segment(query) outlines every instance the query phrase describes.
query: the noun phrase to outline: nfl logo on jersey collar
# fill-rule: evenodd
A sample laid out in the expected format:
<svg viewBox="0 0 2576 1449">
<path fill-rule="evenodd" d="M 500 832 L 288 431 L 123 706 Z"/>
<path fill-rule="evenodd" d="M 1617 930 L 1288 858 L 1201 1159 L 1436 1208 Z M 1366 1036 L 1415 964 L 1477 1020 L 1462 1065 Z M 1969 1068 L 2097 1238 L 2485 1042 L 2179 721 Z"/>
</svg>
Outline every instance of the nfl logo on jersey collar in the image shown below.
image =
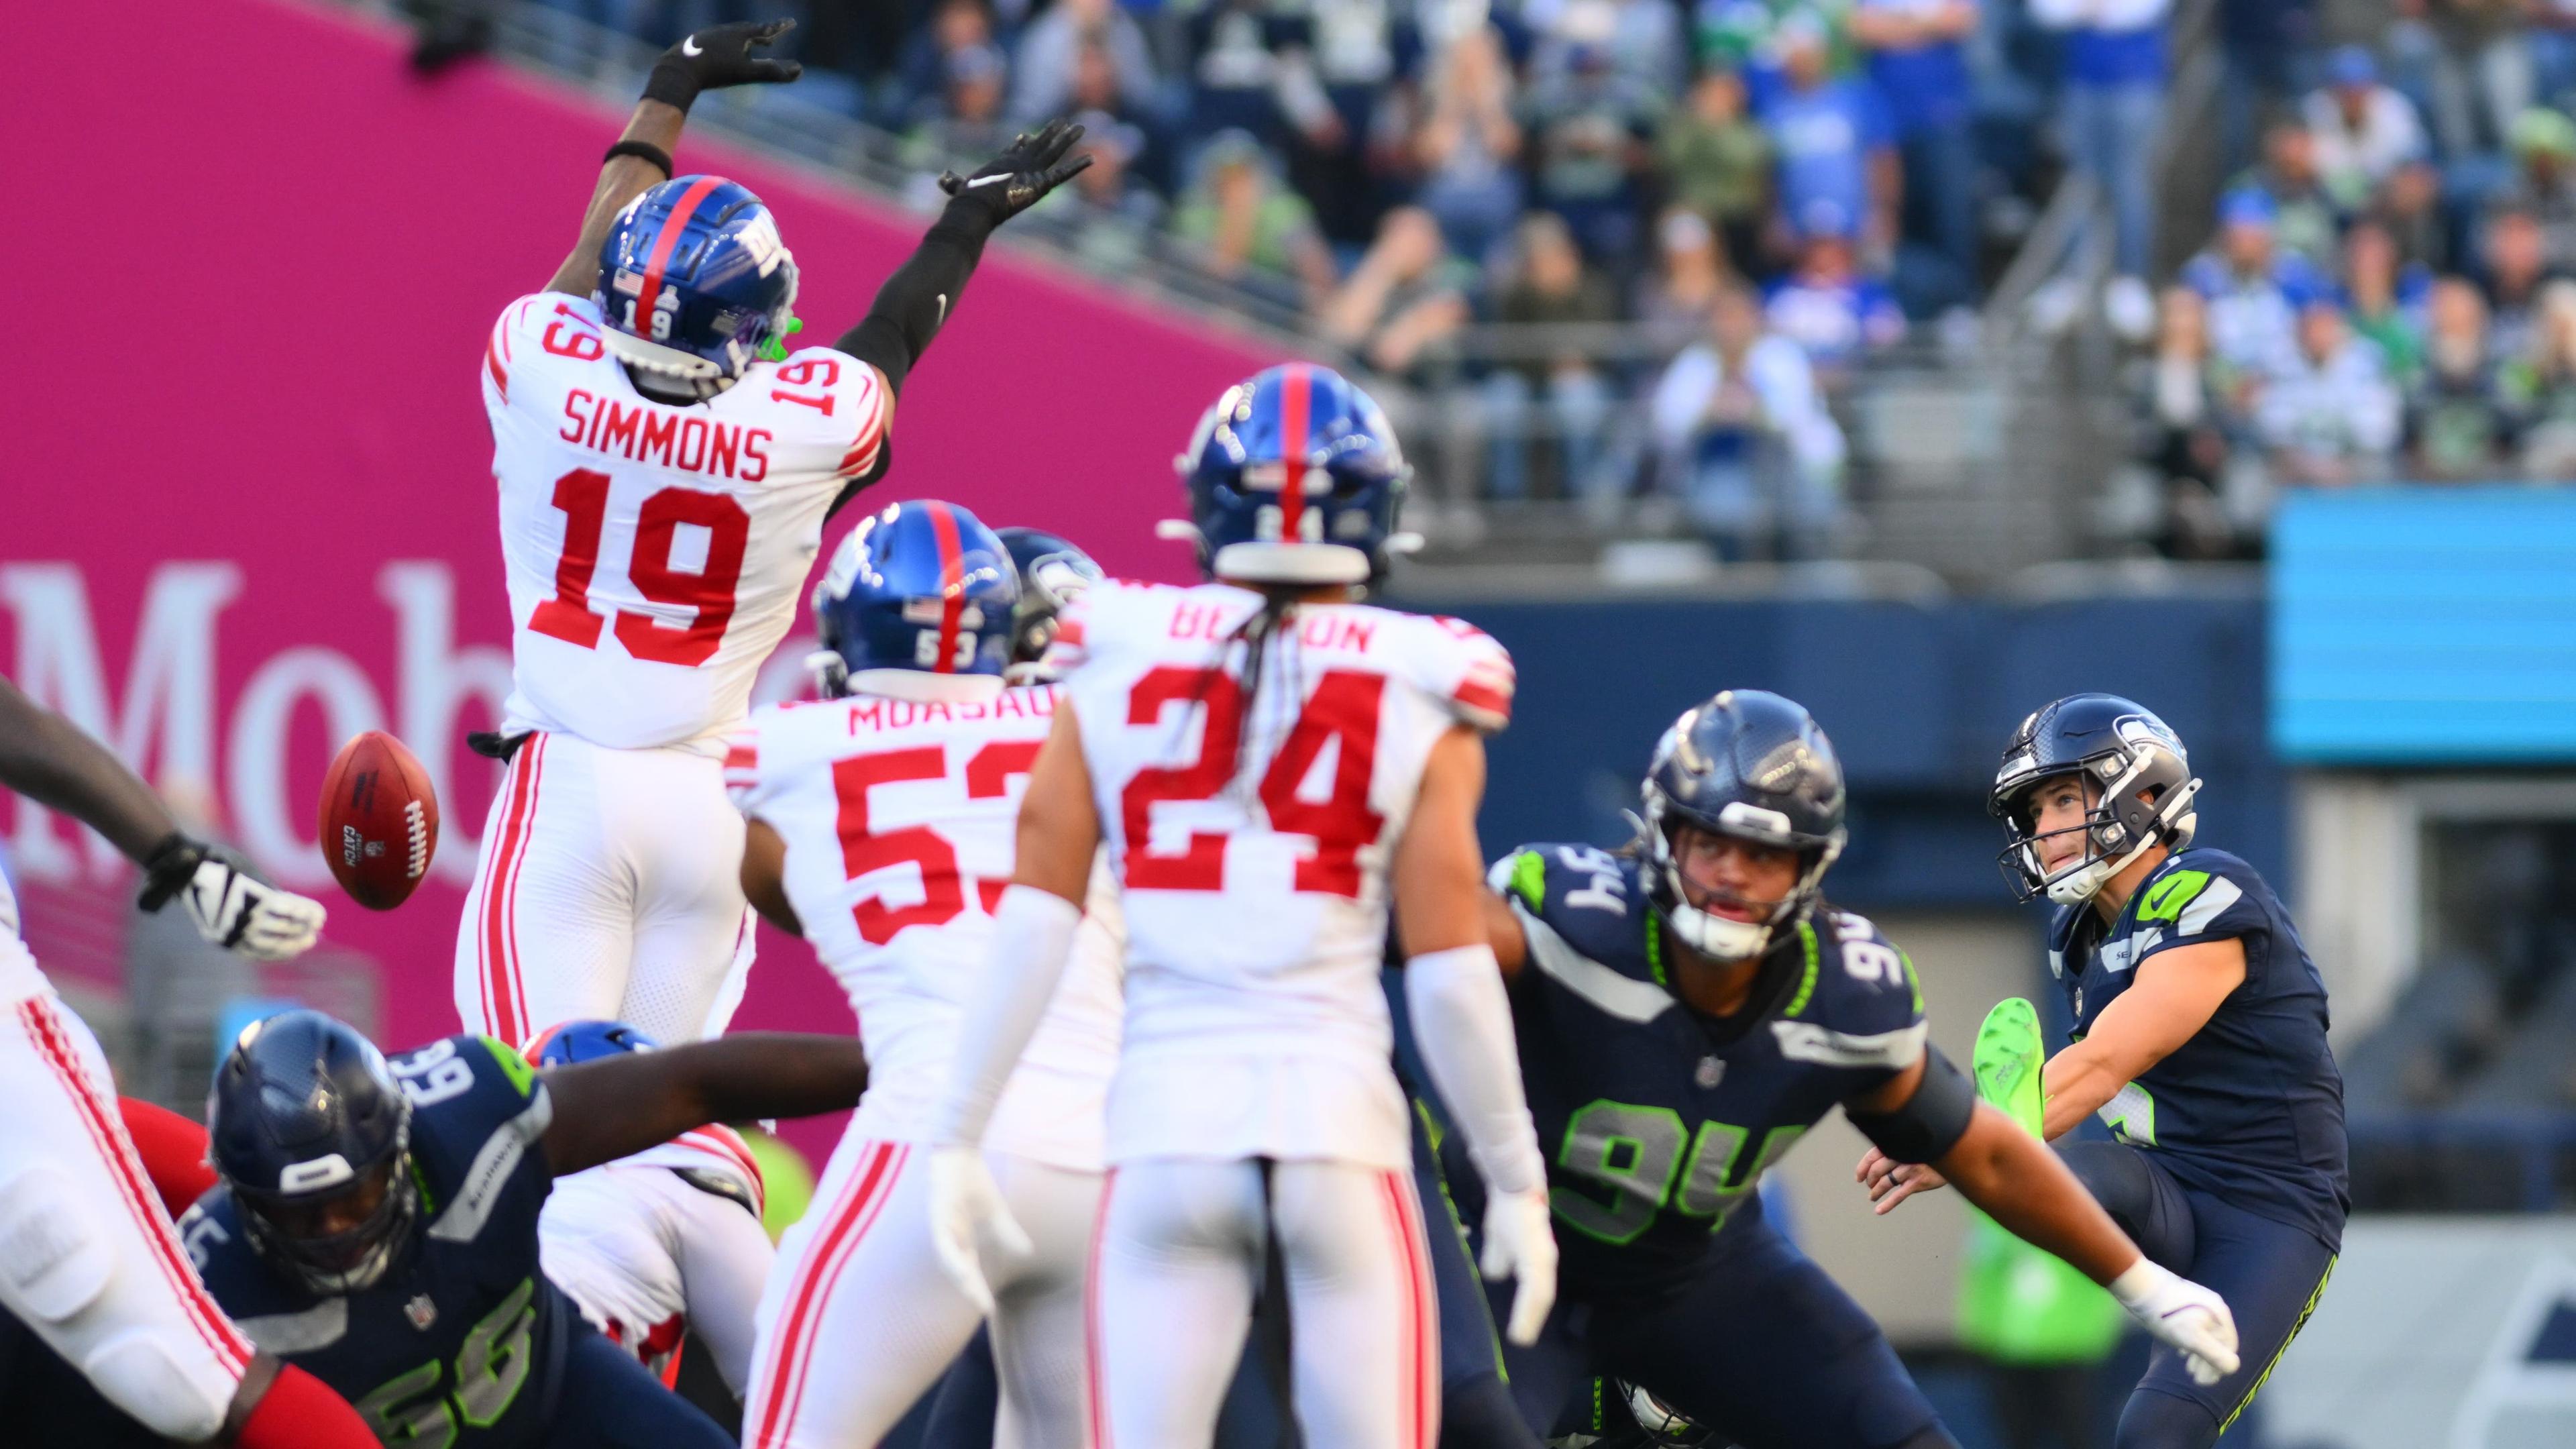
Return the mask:
<svg viewBox="0 0 2576 1449">
<path fill-rule="evenodd" d="M 412 1297 L 405 1306 L 406 1317 L 417 1330 L 426 1331 L 432 1327 L 437 1317 L 436 1305 L 428 1293 L 424 1292 Z"/>
</svg>

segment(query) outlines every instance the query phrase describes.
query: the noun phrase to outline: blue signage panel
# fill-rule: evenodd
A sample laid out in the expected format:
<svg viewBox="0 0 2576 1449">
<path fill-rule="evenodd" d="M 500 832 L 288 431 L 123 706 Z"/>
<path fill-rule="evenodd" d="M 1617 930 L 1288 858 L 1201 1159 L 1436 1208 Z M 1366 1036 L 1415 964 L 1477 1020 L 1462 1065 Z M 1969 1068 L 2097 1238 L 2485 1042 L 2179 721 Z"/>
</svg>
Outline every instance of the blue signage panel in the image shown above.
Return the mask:
<svg viewBox="0 0 2576 1449">
<path fill-rule="evenodd" d="M 2458 765 L 2576 762 L 2576 489 L 2419 487 L 2294 494 L 2273 521 L 2270 601 L 2270 720 L 2273 746 L 2286 761 L 2317 764 Z"/>
</svg>

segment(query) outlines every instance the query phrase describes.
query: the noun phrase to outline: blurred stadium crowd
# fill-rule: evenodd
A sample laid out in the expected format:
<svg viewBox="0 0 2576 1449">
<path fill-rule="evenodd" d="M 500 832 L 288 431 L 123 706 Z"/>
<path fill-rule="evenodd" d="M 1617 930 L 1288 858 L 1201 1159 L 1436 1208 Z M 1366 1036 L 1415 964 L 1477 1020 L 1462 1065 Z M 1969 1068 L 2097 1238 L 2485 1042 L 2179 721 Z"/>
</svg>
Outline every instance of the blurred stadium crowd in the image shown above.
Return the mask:
<svg viewBox="0 0 2576 1449">
<path fill-rule="evenodd" d="M 2154 495 L 2139 543 L 2180 558 L 2256 557 L 2276 490 L 2375 481 L 2576 478 L 2576 128 L 2576 0 L 1966 0 L 804 0 L 799 97 L 866 124 L 876 159 L 928 180 L 1048 115 L 1078 115 L 1095 165 L 1033 220 L 1096 268 L 1183 267 L 1240 307 L 1368 370 L 1426 470 L 1421 521 L 1437 542 L 1474 543 L 1494 509 L 1559 499 L 1599 530 L 1697 535 L 1723 557 L 1827 558 L 1853 548 L 1854 404 L 1892 364 L 1962 370 L 1991 364 L 1998 338 L 2107 337 L 2095 391 L 2127 398 L 2129 483 Z M 756 8 L 737 0 L 543 0 L 546 5 L 653 44 Z M 2216 125 L 2167 124 L 2185 28 L 2218 66 Z M 2071 183 L 2091 221 L 2044 239 L 2034 220 Z M 2219 182 L 2216 203 L 2179 201 L 2177 154 Z M 1999 295 L 1997 280 L 2036 261 L 2037 284 Z"/>
</svg>

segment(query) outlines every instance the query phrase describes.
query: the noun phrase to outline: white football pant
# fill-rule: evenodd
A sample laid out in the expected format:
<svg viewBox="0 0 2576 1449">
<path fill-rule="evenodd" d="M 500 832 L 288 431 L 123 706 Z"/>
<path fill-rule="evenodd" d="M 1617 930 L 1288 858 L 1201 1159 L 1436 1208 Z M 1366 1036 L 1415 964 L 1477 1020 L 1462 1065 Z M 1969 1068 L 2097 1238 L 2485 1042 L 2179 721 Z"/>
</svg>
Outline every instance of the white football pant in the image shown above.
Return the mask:
<svg viewBox="0 0 2576 1449">
<path fill-rule="evenodd" d="M 549 1026 L 580 1019 L 624 1020 L 662 1043 L 678 1044 L 720 1034 L 739 1002 L 752 955 L 751 919 L 738 879 L 746 826 L 725 793 L 720 761 L 679 749 L 606 749 L 569 735 L 539 731 L 517 749 L 492 803 L 476 875 L 459 927 L 454 976 L 457 1010 L 465 1028 L 521 1045 Z"/>
<path fill-rule="evenodd" d="M 161 1436 L 193 1443 L 210 1440 L 220 1430 L 253 1351 L 202 1286 L 123 1125 L 108 1065 L 92 1034 L 47 987 L 0 1009 L 0 1221 L 0 1304 L 92 1382 L 106 1399 Z M 26 954 L 15 937 L 0 932 L 0 953 Z"/>
<path fill-rule="evenodd" d="M 1409 1173 L 1320 1160 L 1280 1162 L 1150 1159 L 1117 1166 L 1105 1194 L 1089 1304 L 1094 1353 L 1089 1380 L 1095 1446 L 1205 1446 L 1211 1442 L 1222 1400 L 1240 1361 L 1271 1238 L 1276 1239 L 1287 1287 L 1293 1404 L 1305 1443 L 1352 1449 L 1430 1449 L 1437 1443 L 1440 1375 L 1436 1305 L 1419 1208 Z"/>
<path fill-rule="evenodd" d="M 939 1266 L 928 1229 L 928 1148 L 849 1136 L 837 1148 L 806 1215 L 785 1235 L 762 1300 L 751 1390 L 745 1397 L 742 1441 L 747 1449 L 843 1449 L 876 1444 L 940 1378 L 971 1338 L 982 1317 Z M 1002 1195 L 1034 1246 L 1031 1255 L 1013 1261 L 986 1244 L 982 1256 L 995 1299 L 992 1342 L 1001 1390 L 996 1449 L 1085 1449 L 1083 1276 L 1103 1180 L 1099 1175 L 1056 1168 L 1002 1153 L 986 1153 Z"/>
</svg>

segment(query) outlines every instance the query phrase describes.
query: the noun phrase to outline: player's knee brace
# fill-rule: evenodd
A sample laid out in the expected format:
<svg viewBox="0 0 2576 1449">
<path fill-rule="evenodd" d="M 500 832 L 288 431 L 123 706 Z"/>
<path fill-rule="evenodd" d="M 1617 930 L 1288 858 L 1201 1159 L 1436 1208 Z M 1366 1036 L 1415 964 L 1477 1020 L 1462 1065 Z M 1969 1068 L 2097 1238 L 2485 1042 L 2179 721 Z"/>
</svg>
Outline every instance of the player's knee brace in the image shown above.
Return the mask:
<svg viewBox="0 0 2576 1449">
<path fill-rule="evenodd" d="M 83 1372 L 104 1397 L 158 1435 L 190 1444 L 210 1441 L 224 1425 L 235 1384 L 223 1381 L 219 1397 L 203 1368 L 193 1372 L 174 1355 L 162 1334 L 147 1326 L 118 1333 L 91 1348 L 79 1361 Z"/>
<path fill-rule="evenodd" d="M 0 1185 L 0 1282 L 8 1286 L 8 1299 L 42 1326 L 64 1322 L 104 1295 L 116 1265 L 114 1245 L 84 1211 L 85 1196 L 68 1176 L 52 1166 L 40 1164 L 22 1170 Z"/>
<path fill-rule="evenodd" d="M 2220 1424 L 2209 1408 L 2195 1401 L 2143 1387 L 2131 1395 L 2119 1419 L 2114 1440 L 2115 1449 L 2209 1449 L 2219 1438 Z"/>
</svg>

